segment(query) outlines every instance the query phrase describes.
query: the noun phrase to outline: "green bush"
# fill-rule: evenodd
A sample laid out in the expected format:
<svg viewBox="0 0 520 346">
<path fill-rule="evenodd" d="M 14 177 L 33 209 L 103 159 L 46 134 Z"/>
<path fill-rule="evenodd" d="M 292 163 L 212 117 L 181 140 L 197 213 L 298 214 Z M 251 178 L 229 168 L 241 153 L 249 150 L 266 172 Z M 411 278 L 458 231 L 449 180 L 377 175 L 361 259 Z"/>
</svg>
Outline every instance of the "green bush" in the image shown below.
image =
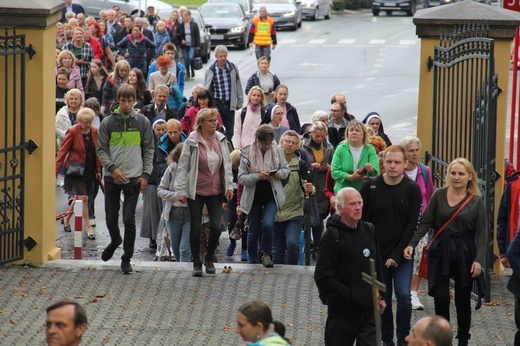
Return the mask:
<svg viewBox="0 0 520 346">
<path fill-rule="evenodd" d="M 332 9 L 335 11 L 344 11 L 345 9 L 345 2 L 343 1 L 333 1 L 333 4 Z"/>
</svg>

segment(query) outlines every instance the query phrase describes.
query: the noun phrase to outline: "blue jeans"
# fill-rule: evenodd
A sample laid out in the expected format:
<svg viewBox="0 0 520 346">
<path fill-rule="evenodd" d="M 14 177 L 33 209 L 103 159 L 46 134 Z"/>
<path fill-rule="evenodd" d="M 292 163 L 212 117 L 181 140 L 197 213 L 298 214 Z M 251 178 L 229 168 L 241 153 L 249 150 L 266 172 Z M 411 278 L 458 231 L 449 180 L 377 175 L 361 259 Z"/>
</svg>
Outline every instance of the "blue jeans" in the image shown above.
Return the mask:
<svg viewBox="0 0 520 346">
<path fill-rule="evenodd" d="M 192 46 L 188 46 L 184 45 L 182 48 L 183 55 L 184 59 L 184 63 L 186 70 L 186 76 L 188 77 L 192 76 L 189 73 L 191 67 L 191 70 L 194 74 L 193 65 L 193 61 L 195 57 L 196 51 L 196 47 Z"/>
<path fill-rule="evenodd" d="M 276 264 L 284 264 L 285 254 L 285 250 L 287 247 L 287 260 L 286 264 L 291 265 L 298 265 L 298 254 L 300 233 L 303 226 L 303 216 L 298 216 L 283 222 L 275 222 L 274 227 L 274 255 L 273 262 Z"/>
<path fill-rule="evenodd" d="M 169 220 L 165 222 L 170 238 L 171 244 L 174 255 L 178 262 L 191 262 L 190 233 L 190 215 L 187 207 L 178 207 L 172 206 L 170 211 Z"/>
<path fill-rule="evenodd" d="M 381 316 L 382 326 L 382 339 L 385 343 L 393 341 L 394 331 L 394 321 L 392 309 L 392 298 L 394 289 L 397 301 L 396 318 L 396 334 L 398 343 L 405 343 L 405 337 L 409 334 L 411 322 L 411 317 L 412 313 L 410 288 L 413 268 L 413 260 L 409 260 L 403 259 L 397 267 L 392 267 L 388 268 L 384 265 L 388 258 L 382 258 L 382 272 L 383 280 L 386 286 L 386 290 L 384 294 L 386 305 L 384 312 Z"/>
<path fill-rule="evenodd" d="M 248 215 L 249 225 L 249 229 L 247 243 L 247 249 L 249 258 L 248 263 L 259 263 L 257 252 L 258 247 L 258 243 L 260 232 L 262 237 L 262 246 L 261 253 L 271 256 L 272 254 L 273 231 L 274 225 L 274 220 L 277 210 L 276 202 L 272 200 L 263 205 L 253 204 Z"/>
<path fill-rule="evenodd" d="M 136 236 L 136 231 L 135 212 L 140 192 L 140 185 L 135 178 L 128 183 L 123 185 L 105 181 L 105 207 L 106 223 L 112 243 L 118 242 L 121 237 L 119 226 L 120 197 L 121 191 L 124 195 L 123 208 L 123 217 L 124 231 L 123 248 L 124 252 L 121 258 L 123 262 L 129 262 L 133 256 Z"/>
<path fill-rule="evenodd" d="M 257 59 L 257 61 L 260 57 L 265 56 L 270 62 L 271 58 L 271 45 L 265 46 L 260 46 L 256 45 L 255 48 L 255 55 Z"/>
<path fill-rule="evenodd" d="M 230 101 L 226 101 L 215 99 L 215 104 L 221 116 L 222 120 L 224 124 L 223 124 L 226 129 L 226 136 L 230 142 L 233 135 L 234 129 L 235 110 L 230 108 Z"/>
</svg>

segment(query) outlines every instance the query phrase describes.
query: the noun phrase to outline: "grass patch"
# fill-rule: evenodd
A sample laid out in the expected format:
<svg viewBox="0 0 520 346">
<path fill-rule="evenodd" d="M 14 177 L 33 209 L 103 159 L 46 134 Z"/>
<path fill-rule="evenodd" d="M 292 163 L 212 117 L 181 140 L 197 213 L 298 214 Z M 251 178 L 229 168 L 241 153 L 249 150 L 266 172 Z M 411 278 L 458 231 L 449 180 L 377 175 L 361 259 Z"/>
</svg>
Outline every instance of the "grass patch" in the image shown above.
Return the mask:
<svg viewBox="0 0 520 346">
<path fill-rule="evenodd" d="M 176 8 L 177 8 L 184 5 L 184 6 L 193 8 L 193 7 L 197 8 L 208 1 L 204 0 L 161 0 L 161 1 L 171 5 Z"/>
</svg>

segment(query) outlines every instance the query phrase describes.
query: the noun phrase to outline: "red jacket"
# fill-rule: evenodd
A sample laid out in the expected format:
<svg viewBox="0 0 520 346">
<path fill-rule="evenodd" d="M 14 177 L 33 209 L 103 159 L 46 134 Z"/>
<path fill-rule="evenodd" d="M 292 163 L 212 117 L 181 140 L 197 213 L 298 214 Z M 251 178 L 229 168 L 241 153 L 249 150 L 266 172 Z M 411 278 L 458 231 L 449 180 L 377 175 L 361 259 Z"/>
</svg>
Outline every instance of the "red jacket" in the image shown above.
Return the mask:
<svg viewBox="0 0 520 346">
<path fill-rule="evenodd" d="M 93 56 L 94 58 L 99 60 L 103 60 L 104 54 L 103 48 L 101 46 L 97 38 L 91 37 L 90 40 L 86 41 L 85 39 L 85 41 L 91 45 L 93 53 Z"/>
<path fill-rule="evenodd" d="M 69 166 L 69 162 L 81 162 L 84 164 L 86 160 L 86 151 L 80 126 L 81 125 L 77 124 L 68 129 L 56 158 L 55 167 L 55 173 L 57 176 L 63 163 L 65 163 L 66 170 Z M 91 133 L 94 144 L 94 148 L 97 149 L 97 145 L 98 129 L 95 127 L 91 127 Z M 101 173 L 101 166 L 99 158 L 96 153 L 95 157 L 96 159 L 96 173 Z"/>
</svg>

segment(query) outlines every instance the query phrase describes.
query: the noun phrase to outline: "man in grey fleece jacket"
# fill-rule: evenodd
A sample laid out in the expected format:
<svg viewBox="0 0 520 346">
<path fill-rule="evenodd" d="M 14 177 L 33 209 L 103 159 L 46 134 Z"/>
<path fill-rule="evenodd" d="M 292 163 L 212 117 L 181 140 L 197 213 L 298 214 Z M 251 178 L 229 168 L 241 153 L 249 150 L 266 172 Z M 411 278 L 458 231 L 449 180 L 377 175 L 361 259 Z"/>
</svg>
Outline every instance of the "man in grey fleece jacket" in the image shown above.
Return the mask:
<svg viewBox="0 0 520 346">
<path fill-rule="evenodd" d="M 105 205 L 106 223 L 111 238 L 111 242 L 102 253 L 102 260 L 107 261 L 111 258 L 119 245 L 123 242 L 118 225 L 120 205 L 120 195 L 122 191 L 124 196 L 123 209 L 123 221 L 125 230 L 121 268 L 125 275 L 133 271 L 129 261 L 133 256 L 136 234 L 135 211 L 139 195 L 146 189 L 148 180 L 152 171 L 154 147 L 153 135 L 150 122 L 144 115 L 135 112 L 133 105 L 136 99 L 135 89 L 128 85 L 122 85 L 116 95 L 120 106 L 108 117 L 103 120 L 99 129 L 97 153 L 100 159 L 103 170 L 105 189 Z"/>
</svg>

